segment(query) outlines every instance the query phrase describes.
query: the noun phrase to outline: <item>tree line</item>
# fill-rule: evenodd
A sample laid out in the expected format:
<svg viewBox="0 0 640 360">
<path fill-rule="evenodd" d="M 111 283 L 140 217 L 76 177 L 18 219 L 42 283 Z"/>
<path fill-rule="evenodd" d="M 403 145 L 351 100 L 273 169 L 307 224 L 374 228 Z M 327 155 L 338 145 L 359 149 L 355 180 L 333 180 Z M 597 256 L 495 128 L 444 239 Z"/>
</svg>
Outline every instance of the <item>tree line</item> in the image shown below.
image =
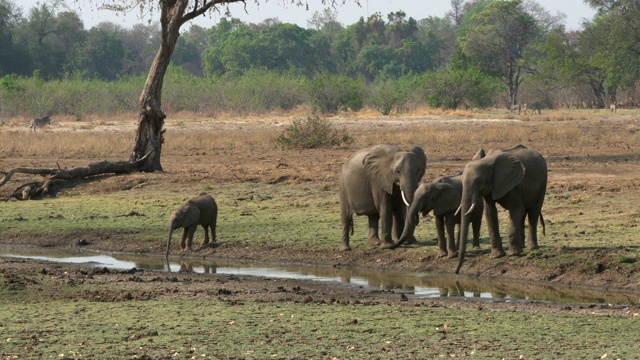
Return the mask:
<svg viewBox="0 0 640 360">
<path fill-rule="evenodd" d="M 597 12 L 593 19 L 586 19 L 579 30 L 565 30 L 563 14 L 552 14 L 533 0 L 451 0 L 451 8 L 444 16 L 415 19 L 401 10 L 384 15 L 377 13 L 349 25 L 338 23 L 336 10 L 330 8 L 314 13 L 306 28 L 269 18 L 258 24 L 245 23 L 232 17 L 225 17 L 209 28 L 193 25 L 180 36 L 173 55 L 163 101 L 170 110 L 212 113 L 219 111 L 259 112 L 308 104 L 320 113 L 332 113 L 348 109 L 356 111 L 367 105 L 385 114 L 404 111 L 412 104 L 425 103 L 432 107 L 505 107 L 525 103 L 538 108 L 565 106 L 604 108 L 610 105 L 636 106 L 636 85 L 640 71 L 640 5 L 634 0 L 586 0 Z M 0 116 L 52 113 L 75 114 L 124 112 L 137 109 L 135 99 L 160 43 L 159 24 L 138 24 L 128 29 L 106 21 L 87 30 L 76 12 L 61 7 L 59 2 L 41 3 L 24 13 L 15 1 L 0 0 Z"/>
</svg>

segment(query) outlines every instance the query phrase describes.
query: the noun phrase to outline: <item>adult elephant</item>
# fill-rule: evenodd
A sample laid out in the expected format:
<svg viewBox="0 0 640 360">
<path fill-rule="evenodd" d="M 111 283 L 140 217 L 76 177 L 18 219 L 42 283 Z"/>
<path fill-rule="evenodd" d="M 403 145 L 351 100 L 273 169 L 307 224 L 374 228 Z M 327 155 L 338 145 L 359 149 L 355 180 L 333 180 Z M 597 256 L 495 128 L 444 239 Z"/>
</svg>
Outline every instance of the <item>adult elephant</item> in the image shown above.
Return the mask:
<svg viewBox="0 0 640 360">
<path fill-rule="evenodd" d="M 466 164 L 462 177 L 463 188 L 460 209 L 462 216 L 460 229 L 460 247 L 458 264 L 455 272 L 458 273 L 464 261 L 468 231 L 471 214 L 480 201 L 484 201 L 485 213 L 491 246 L 491 256 L 495 258 L 505 256 L 499 231 L 496 203 L 500 204 L 504 209 L 508 210 L 510 222 L 509 235 L 510 252 L 514 255 L 521 255 L 524 245 L 524 222 L 526 217 L 529 223 L 528 245 L 529 249 L 537 249 L 537 225 L 539 217 L 544 228 L 544 221 L 541 214 L 547 183 L 547 163 L 541 154 L 520 144 L 505 150 L 494 150 L 489 152 L 485 158 L 474 160 Z"/>
<path fill-rule="evenodd" d="M 379 245 L 384 248 L 393 246 L 392 230 L 396 238 L 400 237 L 403 229 L 406 210 L 413 200 L 415 190 L 425 172 L 427 159 L 423 149 L 417 145 L 406 151 L 397 146 L 384 144 L 374 146 L 358 151 L 349 158 L 343 166 L 340 181 L 341 220 L 343 229 L 340 250 L 344 251 L 351 250 L 350 243 L 350 234 L 353 230 L 353 215 L 367 215 L 369 220 L 368 233 L 368 242 L 372 245 Z M 382 232 L 381 238 L 378 231 L 379 224 Z"/>
<path fill-rule="evenodd" d="M 414 195 L 414 200 L 408 210 L 402 235 L 394 245 L 395 248 L 400 245 L 407 239 L 411 237 L 419 221 L 420 212 L 424 217 L 432 210 L 435 218 L 439 252 L 439 257 L 454 258 L 458 256 L 459 238 L 455 236 L 455 225 L 460 223 L 461 217 L 458 211 L 461 202 L 462 188 L 462 173 L 450 176 L 442 176 L 429 183 L 424 183 L 419 186 Z M 470 218 L 473 230 L 473 248 L 480 248 L 479 241 L 483 210 L 483 203 L 479 202 L 472 211 Z M 471 160 L 482 159 L 485 155 L 484 150 L 480 149 Z"/>
</svg>

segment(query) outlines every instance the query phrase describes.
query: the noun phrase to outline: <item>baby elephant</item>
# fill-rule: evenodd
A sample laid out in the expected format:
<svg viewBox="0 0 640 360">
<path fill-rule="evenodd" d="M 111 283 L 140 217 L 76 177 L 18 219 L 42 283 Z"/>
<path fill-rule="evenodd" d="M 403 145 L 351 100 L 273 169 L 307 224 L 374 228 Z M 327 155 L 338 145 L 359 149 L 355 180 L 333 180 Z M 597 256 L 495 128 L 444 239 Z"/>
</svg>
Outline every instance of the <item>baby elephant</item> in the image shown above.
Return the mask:
<svg viewBox="0 0 640 360">
<path fill-rule="evenodd" d="M 400 245 L 412 235 L 418 222 L 420 213 L 424 216 L 433 211 L 436 221 L 436 227 L 439 250 L 439 257 L 455 258 L 458 254 L 459 242 L 459 233 L 455 235 L 455 225 L 460 226 L 461 218 L 459 211 L 462 193 L 462 174 L 450 176 L 443 176 L 428 183 L 424 183 L 419 186 L 414 195 L 414 201 L 408 209 L 403 233 L 394 244 L 394 248 Z M 484 208 L 481 200 L 469 216 L 473 231 L 473 248 L 479 248 L 480 230 Z M 474 155 L 473 160 L 485 158 L 485 150 L 480 150 Z"/>
<path fill-rule="evenodd" d="M 198 224 L 204 228 L 205 233 L 205 237 L 202 243 L 202 247 L 209 243 L 209 228 L 211 228 L 211 236 L 212 242 L 216 242 L 216 225 L 218 209 L 217 205 L 213 197 L 205 192 L 189 200 L 172 213 L 170 220 L 169 233 L 165 257 L 168 257 L 171 239 L 173 230 L 182 227 L 183 229 L 180 246 L 183 251 L 192 250 L 193 237 Z M 185 239 L 187 242 L 185 246 Z"/>
<path fill-rule="evenodd" d="M 46 117 L 31 120 L 30 127 L 34 132 L 35 132 L 38 127 L 42 127 L 46 125 L 50 125 L 51 124 L 51 120 L 50 116 L 44 116 Z"/>
</svg>

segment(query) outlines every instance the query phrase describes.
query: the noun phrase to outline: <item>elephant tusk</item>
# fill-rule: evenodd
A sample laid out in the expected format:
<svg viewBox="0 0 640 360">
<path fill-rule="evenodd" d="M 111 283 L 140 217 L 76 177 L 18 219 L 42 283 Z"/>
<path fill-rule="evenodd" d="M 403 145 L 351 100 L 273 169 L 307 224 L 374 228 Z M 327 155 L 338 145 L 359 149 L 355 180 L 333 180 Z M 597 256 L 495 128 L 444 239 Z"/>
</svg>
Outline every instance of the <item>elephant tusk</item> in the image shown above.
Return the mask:
<svg viewBox="0 0 640 360">
<path fill-rule="evenodd" d="M 454 215 L 454 216 L 458 216 L 459 212 L 460 214 L 461 208 L 461 204 L 457 209 Z"/>
<path fill-rule="evenodd" d="M 474 202 L 469 209 L 464 215 L 466 216 L 470 214 L 471 214 L 471 213 L 474 209 L 476 205 L 476 203 Z"/>
<path fill-rule="evenodd" d="M 404 191 L 401 190 L 401 194 L 403 202 L 405 203 L 408 208 L 410 205 L 407 200 L 405 196 Z"/>
</svg>

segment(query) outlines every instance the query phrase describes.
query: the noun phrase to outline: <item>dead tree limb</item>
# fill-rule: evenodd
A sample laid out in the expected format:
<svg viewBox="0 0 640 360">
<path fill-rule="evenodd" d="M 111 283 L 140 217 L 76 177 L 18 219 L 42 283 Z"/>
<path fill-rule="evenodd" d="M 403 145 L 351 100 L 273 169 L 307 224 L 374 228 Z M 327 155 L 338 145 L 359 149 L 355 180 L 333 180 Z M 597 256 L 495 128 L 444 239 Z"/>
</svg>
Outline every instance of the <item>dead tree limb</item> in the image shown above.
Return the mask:
<svg viewBox="0 0 640 360">
<path fill-rule="evenodd" d="M 3 199 L 5 201 L 14 198 L 18 200 L 28 200 L 36 196 L 40 196 L 48 193 L 52 184 L 57 181 L 70 181 L 99 175 L 129 173 L 138 171 L 151 153 L 151 151 L 140 159 L 133 161 L 126 161 L 118 162 L 104 161 L 83 166 L 75 167 L 69 169 L 55 168 L 34 168 L 20 167 L 7 170 L 0 170 L 0 172 L 3 176 L 0 180 L 0 187 L 6 184 L 14 174 L 18 173 L 44 176 L 45 180 L 40 182 L 36 181 L 32 181 L 24 184 L 16 188 L 13 193 Z"/>
</svg>

